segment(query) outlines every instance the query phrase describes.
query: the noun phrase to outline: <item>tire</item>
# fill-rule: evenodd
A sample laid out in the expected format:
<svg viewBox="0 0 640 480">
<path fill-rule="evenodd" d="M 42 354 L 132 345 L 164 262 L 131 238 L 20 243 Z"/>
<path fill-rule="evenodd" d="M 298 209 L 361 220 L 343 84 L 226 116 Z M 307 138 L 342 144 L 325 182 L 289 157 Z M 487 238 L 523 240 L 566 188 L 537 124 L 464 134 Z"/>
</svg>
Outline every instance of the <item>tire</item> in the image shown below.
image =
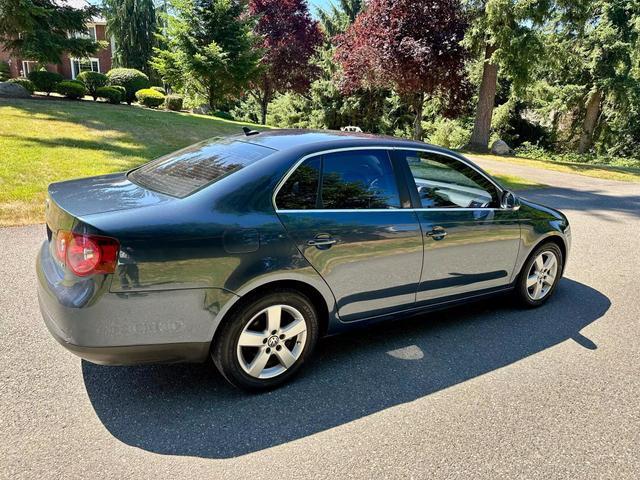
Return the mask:
<svg viewBox="0 0 640 480">
<path fill-rule="evenodd" d="M 261 391 L 273 389 L 289 381 L 302 367 L 311 356 L 318 340 L 319 332 L 319 323 L 316 310 L 307 297 L 295 290 L 278 290 L 271 293 L 251 299 L 231 314 L 230 318 L 223 325 L 212 346 L 211 355 L 215 364 L 224 377 L 233 385 L 246 391 Z M 276 329 L 276 319 L 279 311 L 279 318 Z"/>
<path fill-rule="evenodd" d="M 517 279 L 515 291 L 516 297 L 520 304 L 526 307 L 531 308 L 539 307 L 548 301 L 553 294 L 562 275 L 563 270 L 564 260 L 562 253 L 558 245 L 552 242 L 546 242 L 536 248 L 526 261 Z M 551 258 L 555 258 L 555 274 L 551 275 L 554 269 L 545 262 Z M 543 262 L 544 268 L 540 269 L 539 259 Z M 532 284 L 534 277 L 536 282 Z"/>
</svg>

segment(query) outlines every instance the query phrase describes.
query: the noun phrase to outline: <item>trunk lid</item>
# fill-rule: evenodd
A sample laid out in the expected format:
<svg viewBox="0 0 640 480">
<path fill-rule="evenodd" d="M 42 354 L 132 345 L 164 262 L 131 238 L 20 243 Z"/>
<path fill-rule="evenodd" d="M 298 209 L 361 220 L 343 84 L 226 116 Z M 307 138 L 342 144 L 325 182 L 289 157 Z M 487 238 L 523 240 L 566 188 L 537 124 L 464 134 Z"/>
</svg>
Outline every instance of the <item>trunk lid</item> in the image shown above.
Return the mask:
<svg viewBox="0 0 640 480">
<path fill-rule="evenodd" d="M 146 189 L 129 181 L 126 172 L 60 182 L 51 184 L 48 189 L 49 199 L 60 208 L 72 216 L 78 217 L 100 213 L 150 206 L 175 200 L 174 198 L 163 194 Z M 52 225 L 49 221 L 49 212 L 54 212 L 53 208 L 48 208 L 47 217 L 47 224 Z"/>
</svg>

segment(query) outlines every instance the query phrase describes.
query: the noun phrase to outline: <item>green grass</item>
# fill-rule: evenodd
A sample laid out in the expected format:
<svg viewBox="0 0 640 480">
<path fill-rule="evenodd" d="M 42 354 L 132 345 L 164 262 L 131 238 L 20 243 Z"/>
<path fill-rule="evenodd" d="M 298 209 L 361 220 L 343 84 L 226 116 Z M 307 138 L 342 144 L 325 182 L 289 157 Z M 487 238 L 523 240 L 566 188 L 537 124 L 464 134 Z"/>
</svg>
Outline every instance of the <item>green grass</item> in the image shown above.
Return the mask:
<svg viewBox="0 0 640 480">
<path fill-rule="evenodd" d="M 481 154 L 473 152 L 461 152 L 473 158 L 473 157 L 505 162 L 509 162 L 520 165 L 556 171 L 578 174 L 586 176 L 604 179 L 631 182 L 640 182 L 640 168 L 627 167 L 571 162 L 564 162 L 548 159 L 549 160 L 531 159 L 519 156 L 513 157 L 508 157 L 489 154 Z"/>
<path fill-rule="evenodd" d="M 18 225 L 42 222 L 45 193 L 50 182 L 128 170 L 156 157 L 210 137 L 239 133 L 244 124 L 201 115 L 150 110 L 140 107 L 58 99 L 0 99 L 0 225 Z M 515 189 L 530 188 L 540 186 L 519 177 L 495 175 L 507 187 Z"/>
<path fill-rule="evenodd" d="M 239 133 L 244 124 L 201 115 L 151 110 L 133 106 L 100 104 L 92 102 L 45 99 L 17 100 L 0 99 L 0 225 L 16 225 L 43 222 L 43 208 L 46 189 L 49 183 L 66 179 L 110 173 L 130 169 L 151 159 L 206 138 Z"/>
<path fill-rule="evenodd" d="M 528 179 L 512 175 L 508 175 L 496 173 L 492 171 L 489 171 L 490 174 L 499 181 L 501 185 L 511 190 L 525 190 L 545 187 L 546 185 L 538 183 Z"/>
</svg>

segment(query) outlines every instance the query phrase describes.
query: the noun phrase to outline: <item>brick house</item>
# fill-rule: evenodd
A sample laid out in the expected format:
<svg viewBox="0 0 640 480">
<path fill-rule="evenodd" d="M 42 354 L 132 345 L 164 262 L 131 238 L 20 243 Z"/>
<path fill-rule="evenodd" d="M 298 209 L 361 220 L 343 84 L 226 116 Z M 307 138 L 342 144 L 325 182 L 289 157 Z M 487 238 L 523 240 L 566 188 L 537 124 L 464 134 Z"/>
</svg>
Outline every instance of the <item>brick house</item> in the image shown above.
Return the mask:
<svg viewBox="0 0 640 480">
<path fill-rule="evenodd" d="M 112 50 L 114 47 L 113 39 L 108 39 L 106 33 L 106 22 L 104 18 L 96 17 L 87 25 L 88 32 L 87 36 L 92 39 L 98 41 L 104 41 L 108 42 L 107 47 L 100 50 L 90 58 L 75 58 L 69 57 L 66 53 L 62 55 L 59 63 L 55 64 L 47 64 L 46 69 L 53 72 L 57 72 L 69 79 L 74 79 L 80 72 L 89 70 L 104 73 L 111 69 L 112 61 Z M 13 56 L 3 48 L 2 44 L 0 44 L 0 60 L 8 63 L 11 77 L 25 76 L 31 71 L 37 68 L 36 62 L 26 58 L 21 58 Z M 89 5 L 85 0 L 60 0 L 66 4 L 78 8 L 83 8 Z"/>
</svg>

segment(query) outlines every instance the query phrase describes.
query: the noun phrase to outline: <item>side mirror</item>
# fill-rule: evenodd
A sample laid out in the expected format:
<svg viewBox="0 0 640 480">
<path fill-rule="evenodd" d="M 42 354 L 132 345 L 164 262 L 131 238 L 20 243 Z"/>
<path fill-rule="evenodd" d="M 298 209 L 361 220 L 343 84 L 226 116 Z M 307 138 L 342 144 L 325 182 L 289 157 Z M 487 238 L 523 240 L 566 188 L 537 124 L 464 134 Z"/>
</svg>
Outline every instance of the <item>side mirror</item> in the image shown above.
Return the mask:
<svg viewBox="0 0 640 480">
<path fill-rule="evenodd" d="M 514 210 L 518 210 L 520 207 L 520 203 L 516 195 L 512 192 L 506 189 L 503 193 L 501 201 L 501 208 L 505 209 Z"/>
</svg>

